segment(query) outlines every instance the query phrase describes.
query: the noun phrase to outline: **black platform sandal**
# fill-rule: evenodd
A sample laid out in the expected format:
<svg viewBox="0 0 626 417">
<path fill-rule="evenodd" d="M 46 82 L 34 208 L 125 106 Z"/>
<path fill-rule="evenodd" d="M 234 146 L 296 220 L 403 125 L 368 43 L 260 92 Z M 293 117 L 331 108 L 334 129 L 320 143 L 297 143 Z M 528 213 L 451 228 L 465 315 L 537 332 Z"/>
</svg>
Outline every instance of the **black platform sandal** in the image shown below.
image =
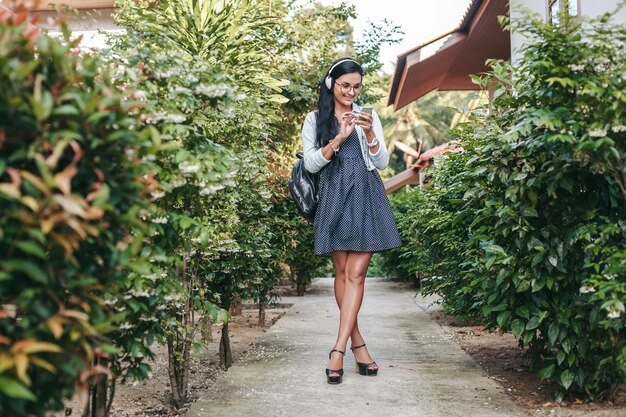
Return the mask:
<svg viewBox="0 0 626 417">
<path fill-rule="evenodd" d="M 326 368 L 327 383 L 332 384 L 340 384 L 342 381 L 343 372 L 343 368 L 342 368 L 338 370 L 333 370 Z M 337 349 L 332 349 L 329 354 L 329 361 L 331 358 L 332 352 L 336 352 L 340 353 L 345 356 L 345 352 Z M 338 374 L 338 376 L 335 375 L 331 376 L 332 372 Z"/>
<path fill-rule="evenodd" d="M 369 376 L 376 376 L 378 371 L 378 366 L 376 362 L 366 363 L 361 363 L 357 361 L 356 363 L 357 365 L 356 372 L 360 374 L 360 375 Z M 349 348 L 354 352 L 355 349 L 361 348 L 366 346 L 366 344 L 364 344 L 357 346 Z M 369 368 L 373 365 L 377 366 L 373 369 Z"/>
</svg>

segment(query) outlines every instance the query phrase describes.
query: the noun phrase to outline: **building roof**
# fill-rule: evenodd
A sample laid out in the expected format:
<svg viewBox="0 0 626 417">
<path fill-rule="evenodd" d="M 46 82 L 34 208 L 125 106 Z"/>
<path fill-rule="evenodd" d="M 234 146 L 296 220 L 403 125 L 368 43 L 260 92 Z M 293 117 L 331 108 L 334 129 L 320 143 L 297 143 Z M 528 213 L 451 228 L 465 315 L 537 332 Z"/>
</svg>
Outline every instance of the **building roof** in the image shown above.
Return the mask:
<svg viewBox="0 0 626 417">
<path fill-rule="evenodd" d="M 399 55 L 391 83 L 387 104 L 393 105 L 396 110 L 405 106 L 433 90 L 475 90 L 479 87 L 471 82 L 469 75 L 483 72 L 488 69 L 484 62 L 489 58 L 510 59 L 510 33 L 502 30 L 497 16 L 508 15 L 508 0 L 472 0 L 463 18 L 458 27 L 439 36 L 404 53 Z M 431 46 L 447 37 L 433 56 L 423 57 L 425 47 Z"/>
</svg>

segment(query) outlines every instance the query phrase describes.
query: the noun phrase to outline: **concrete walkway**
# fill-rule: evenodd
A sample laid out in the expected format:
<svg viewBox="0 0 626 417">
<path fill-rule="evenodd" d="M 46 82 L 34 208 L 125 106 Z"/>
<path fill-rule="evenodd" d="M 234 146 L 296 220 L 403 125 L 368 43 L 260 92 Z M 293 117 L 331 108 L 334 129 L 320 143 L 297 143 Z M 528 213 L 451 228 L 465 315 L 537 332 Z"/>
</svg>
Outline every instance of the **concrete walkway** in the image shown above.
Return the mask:
<svg viewBox="0 0 626 417">
<path fill-rule="evenodd" d="M 522 409 L 518 408 L 497 383 L 485 376 L 481 368 L 445 334 L 424 310 L 428 305 L 428 300 L 413 298 L 414 294 L 389 281 L 367 279 L 364 302 L 360 314 L 359 324 L 371 353 L 381 368 L 377 377 L 364 377 L 355 372 L 354 357 L 348 352 L 344 359 L 344 377 L 341 385 L 327 385 L 324 372 L 328 353 L 334 343 L 338 322 L 338 310 L 334 301 L 331 278 L 317 281 L 305 297 L 283 297 L 282 302 L 296 304 L 238 362 L 218 379 L 214 385 L 187 413 L 186 417 L 275 417 L 374 416 L 479 417 L 528 416 Z"/>
</svg>

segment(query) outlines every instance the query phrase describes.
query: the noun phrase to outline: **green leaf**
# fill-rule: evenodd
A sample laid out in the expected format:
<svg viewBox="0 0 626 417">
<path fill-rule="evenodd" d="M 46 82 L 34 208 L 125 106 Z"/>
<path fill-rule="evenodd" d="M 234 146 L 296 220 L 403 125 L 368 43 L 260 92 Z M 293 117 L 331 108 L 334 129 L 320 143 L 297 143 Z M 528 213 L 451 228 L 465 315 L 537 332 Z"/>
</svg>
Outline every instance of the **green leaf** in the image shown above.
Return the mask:
<svg viewBox="0 0 626 417">
<path fill-rule="evenodd" d="M 0 375 L 0 392 L 2 392 L 9 397 L 17 399 L 22 399 L 35 402 L 37 401 L 37 397 L 26 387 L 15 379 L 2 375 Z"/>
<path fill-rule="evenodd" d="M 39 60 L 31 60 L 18 67 L 17 71 L 16 72 L 17 77 L 22 78 L 24 78 L 31 74 L 42 62 Z"/>
<path fill-rule="evenodd" d="M 28 254 L 44 259 L 46 258 L 46 254 L 40 246 L 35 243 L 31 241 L 21 241 L 16 243 L 16 247 Z"/>
<path fill-rule="evenodd" d="M 541 290 L 545 285 L 545 280 L 541 278 L 537 279 L 533 279 L 532 282 L 532 292 L 534 293 Z"/>
<path fill-rule="evenodd" d="M 527 291 L 530 287 L 531 285 L 531 281 L 527 279 L 524 279 L 520 281 L 519 284 L 516 289 L 516 292 L 523 292 Z"/>
<path fill-rule="evenodd" d="M 159 131 L 154 126 L 150 125 L 148 127 L 150 135 L 150 137 L 152 141 L 155 145 L 160 146 L 162 142 L 161 135 Z"/>
<path fill-rule="evenodd" d="M 523 210 L 523 216 L 526 217 L 538 217 L 538 213 L 537 210 L 531 207 L 528 207 Z"/>
<path fill-rule="evenodd" d="M 530 318 L 530 314 L 529 309 L 525 306 L 519 306 L 515 311 L 516 314 L 521 317 L 528 319 Z"/>
<path fill-rule="evenodd" d="M 538 375 L 541 380 L 544 380 L 550 378 L 554 372 L 555 366 L 556 365 L 552 364 L 544 368 L 539 371 Z"/>
<path fill-rule="evenodd" d="M 561 347 L 562 346 L 565 353 L 569 354 L 571 349 L 571 344 L 569 340 L 568 339 L 564 339 L 561 343 Z"/>
<path fill-rule="evenodd" d="M 557 340 L 559 333 L 559 326 L 556 322 L 552 322 L 549 326 L 548 333 L 548 338 L 551 345 L 554 346 Z"/>
<path fill-rule="evenodd" d="M 181 228 L 183 229 L 187 229 L 194 224 L 194 220 L 192 218 L 185 216 L 180 216 L 179 219 L 179 223 Z"/>
<path fill-rule="evenodd" d="M 574 379 L 574 375 L 569 369 L 562 372 L 559 379 L 562 386 L 567 390 L 571 385 Z"/>
<path fill-rule="evenodd" d="M 548 260 L 551 265 L 555 267 L 556 267 L 558 262 L 558 258 L 556 256 L 552 255 L 550 255 L 549 257 L 548 255 Z"/>
<path fill-rule="evenodd" d="M 525 325 L 524 324 L 521 320 L 517 319 L 515 319 L 511 324 L 511 330 L 516 338 L 518 338 L 521 336 L 525 329 Z"/>
<path fill-rule="evenodd" d="M 535 329 L 539 326 L 541 322 L 539 317 L 537 316 L 533 316 L 528 322 L 526 326 L 526 330 L 531 330 Z"/>
<path fill-rule="evenodd" d="M 496 279 L 496 285 L 498 285 L 499 286 L 512 271 L 511 270 L 507 268 L 504 268 L 500 270 Z"/>
<path fill-rule="evenodd" d="M 499 327 L 501 328 L 505 328 L 506 324 L 507 325 L 511 315 L 510 311 L 503 311 L 498 315 L 496 320 Z"/>
<path fill-rule="evenodd" d="M 11 261 L 7 261 L 2 264 L 4 267 L 10 271 L 20 272 L 25 274 L 33 280 L 42 284 L 48 284 L 48 276 L 44 271 L 34 264 L 28 261 L 22 260 L 13 260 Z"/>
<path fill-rule="evenodd" d="M 554 83 L 558 83 L 563 87 L 574 87 L 574 81 L 568 78 L 558 77 L 550 77 L 545 80 L 551 85 Z"/>
<path fill-rule="evenodd" d="M 103 110 L 101 111 L 95 112 L 91 114 L 87 118 L 85 122 L 90 124 L 94 124 L 104 118 L 110 117 L 112 113 L 108 110 Z M 124 132 L 119 132 L 122 133 L 126 133 Z"/>
<path fill-rule="evenodd" d="M 52 112 L 53 115 L 78 115 L 80 114 L 78 109 L 74 106 L 70 105 L 63 105 L 54 109 Z"/>
</svg>

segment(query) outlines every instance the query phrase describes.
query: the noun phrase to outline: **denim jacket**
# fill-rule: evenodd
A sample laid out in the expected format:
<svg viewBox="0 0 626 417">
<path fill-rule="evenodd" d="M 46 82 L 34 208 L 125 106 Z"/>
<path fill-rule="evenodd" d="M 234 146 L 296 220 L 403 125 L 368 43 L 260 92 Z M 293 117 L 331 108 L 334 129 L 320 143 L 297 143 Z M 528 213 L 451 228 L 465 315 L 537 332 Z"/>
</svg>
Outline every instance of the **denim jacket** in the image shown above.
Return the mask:
<svg viewBox="0 0 626 417">
<path fill-rule="evenodd" d="M 316 147 L 316 111 L 309 113 L 306 118 L 302 130 L 302 139 L 304 155 L 304 165 L 306 170 L 312 173 L 318 172 L 331 161 L 322 156 L 322 150 Z M 377 113 L 373 110 L 373 129 L 380 145 L 378 150 L 375 154 L 370 152 L 363 129 L 358 124 L 355 128 L 360 139 L 361 153 L 368 170 L 383 169 L 388 165 L 389 157 L 384 140 L 382 125 Z M 353 103 L 353 110 L 360 111 L 360 107 L 355 103 Z"/>
</svg>

